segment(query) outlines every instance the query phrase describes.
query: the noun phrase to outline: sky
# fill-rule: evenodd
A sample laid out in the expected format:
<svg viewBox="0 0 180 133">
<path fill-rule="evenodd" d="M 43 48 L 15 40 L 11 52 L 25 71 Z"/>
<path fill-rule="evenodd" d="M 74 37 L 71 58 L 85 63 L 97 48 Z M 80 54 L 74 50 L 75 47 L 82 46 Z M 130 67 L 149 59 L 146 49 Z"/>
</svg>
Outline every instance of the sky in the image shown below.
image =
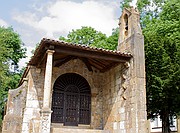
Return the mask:
<svg viewBox="0 0 180 133">
<path fill-rule="evenodd" d="M 83 26 L 90 26 L 94 28 L 98 31 L 100 31 L 108 36 L 112 34 L 112 29 L 118 27 L 118 19 L 121 15 L 120 2 L 123 0 L 10 0 L 0 0 L 0 26 L 8 27 L 11 26 L 20 36 L 27 49 L 27 58 L 21 60 L 19 64 L 21 69 L 24 66 L 26 61 L 27 63 L 31 56 L 31 52 L 35 47 L 38 42 L 44 37 L 53 39 L 57 39 L 61 36 L 65 36 L 73 29 L 79 29 Z M 137 0 L 133 0 L 132 4 L 134 7 Z"/>
</svg>

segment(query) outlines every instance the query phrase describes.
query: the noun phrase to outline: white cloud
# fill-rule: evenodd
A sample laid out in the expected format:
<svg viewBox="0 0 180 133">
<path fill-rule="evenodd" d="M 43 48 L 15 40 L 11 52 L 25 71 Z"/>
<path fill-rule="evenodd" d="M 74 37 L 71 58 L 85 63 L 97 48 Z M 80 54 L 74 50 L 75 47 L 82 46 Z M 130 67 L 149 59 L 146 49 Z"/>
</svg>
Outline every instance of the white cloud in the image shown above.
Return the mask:
<svg viewBox="0 0 180 133">
<path fill-rule="evenodd" d="M 0 26 L 8 27 L 8 24 L 2 19 L 0 19 Z"/>
<path fill-rule="evenodd" d="M 13 15 L 13 19 L 20 23 L 23 23 L 32 27 L 37 28 L 38 28 L 38 19 L 36 15 L 36 14 L 28 12 L 23 12 L 25 13 L 16 13 Z"/>
<path fill-rule="evenodd" d="M 25 24 L 30 26 L 39 31 L 40 30 L 45 33 L 45 35 L 49 37 L 53 37 L 55 33 L 59 33 L 59 37 L 61 35 L 67 35 L 70 30 L 74 29 L 81 28 L 81 26 L 90 26 L 94 28 L 99 31 L 101 31 L 106 34 L 110 36 L 112 29 L 118 26 L 118 19 L 115 15 L 115 10 L 119 7 L 114 4 L 106 4 L 102 2 L 92 1 L 85 1 L 81 3 L 78 3 L 70 1 L 57 1 L 53 3 L 48 3 L 46 10 L 47 14 L 40 18 L 38 16 L 40 15 L 33 13 L 29 12 L 21 13 L 15 13 L 14 18 L 17 22 Z"/>
</svg>

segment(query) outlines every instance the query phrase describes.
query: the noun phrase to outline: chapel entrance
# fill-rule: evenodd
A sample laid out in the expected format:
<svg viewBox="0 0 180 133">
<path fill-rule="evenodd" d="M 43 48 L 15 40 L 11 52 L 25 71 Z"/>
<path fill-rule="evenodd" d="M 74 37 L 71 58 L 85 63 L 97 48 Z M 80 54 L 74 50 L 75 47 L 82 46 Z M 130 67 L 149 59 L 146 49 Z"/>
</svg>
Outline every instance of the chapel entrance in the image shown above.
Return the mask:
<svg viewBox="0 0 180 133">
<path fill-rule="evenodd" d="M 66 126 L 78 126 L 78 124 L 85 124 L 89 125 L 90 124 L 91 108 L 91 92 L 90 87 L 86 79 L 79 75 L 74 73 L 67 73 L 62 75 L 55 81 L 53 89 L 52 102 L 52 118 L 51 116 L 52 123 L 63 123 L 65 127 Z"/>
</svg>

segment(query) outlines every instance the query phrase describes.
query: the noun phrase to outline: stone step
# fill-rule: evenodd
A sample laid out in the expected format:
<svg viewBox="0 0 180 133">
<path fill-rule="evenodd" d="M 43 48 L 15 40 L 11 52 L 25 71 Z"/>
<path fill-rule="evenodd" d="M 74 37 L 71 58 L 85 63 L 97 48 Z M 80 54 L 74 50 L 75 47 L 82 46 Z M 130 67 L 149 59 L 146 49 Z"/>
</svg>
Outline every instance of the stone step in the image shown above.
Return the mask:
<svg viewBox="0 0 180 133">
<path fill-rule="evenodd" d="M 70 128 L 77 129 L 77 128 L 80 129 L 91 129 L 90 126 L 90 125 L 77 124 L 79 125 L 77 126 L 65 126 L 61 123 L 52 123 L 51 126 L 51 128 L 68 128 L 72 129 Z"/>
<path fill-rule="evenodd" d="M 83 129 L 68 127 L 69 128 L 62 127 L 64 128 L 58 128 L 52 127 L 51 129 L 51 133 L 104 133 L 102 132 L 103 130 L 89 129 Z"/>
</svg>

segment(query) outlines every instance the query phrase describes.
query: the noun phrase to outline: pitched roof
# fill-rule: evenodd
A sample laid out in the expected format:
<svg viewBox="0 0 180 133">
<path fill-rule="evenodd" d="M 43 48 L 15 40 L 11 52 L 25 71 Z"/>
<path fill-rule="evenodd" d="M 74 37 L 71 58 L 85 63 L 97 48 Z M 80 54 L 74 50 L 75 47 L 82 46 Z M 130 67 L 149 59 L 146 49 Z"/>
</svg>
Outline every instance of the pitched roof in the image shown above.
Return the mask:
<svg viewBox="0 0 180 133">
<path fill-rule="evenodd" d="M 40 62 L 37 60 L 42 59 L 47 49 L 53 49 L 55 50 L 55 54 L 57 55 L 56 53 L 66 54 L 74 56 L 78 56 L 82 57 L 100 59 L 119 62 L 125 62 L 125 61 L 130 59 L 133 56 L 129 53 L 123 53 L 119 51 L 115 50 L 108 50 L 100 48 L 91 47 L 86 45 L 75 44 L 62 41 L 58 40 L 49 39 L 45 38 L 43 38 L 40 43 L 40 44 L 36 49 L 34 53 L 34 54 L 30 60 L 28 64 L 31 65 L 36 65 Z M 79 55 L 78 53 L 79 51 Z"/>
</svg>

